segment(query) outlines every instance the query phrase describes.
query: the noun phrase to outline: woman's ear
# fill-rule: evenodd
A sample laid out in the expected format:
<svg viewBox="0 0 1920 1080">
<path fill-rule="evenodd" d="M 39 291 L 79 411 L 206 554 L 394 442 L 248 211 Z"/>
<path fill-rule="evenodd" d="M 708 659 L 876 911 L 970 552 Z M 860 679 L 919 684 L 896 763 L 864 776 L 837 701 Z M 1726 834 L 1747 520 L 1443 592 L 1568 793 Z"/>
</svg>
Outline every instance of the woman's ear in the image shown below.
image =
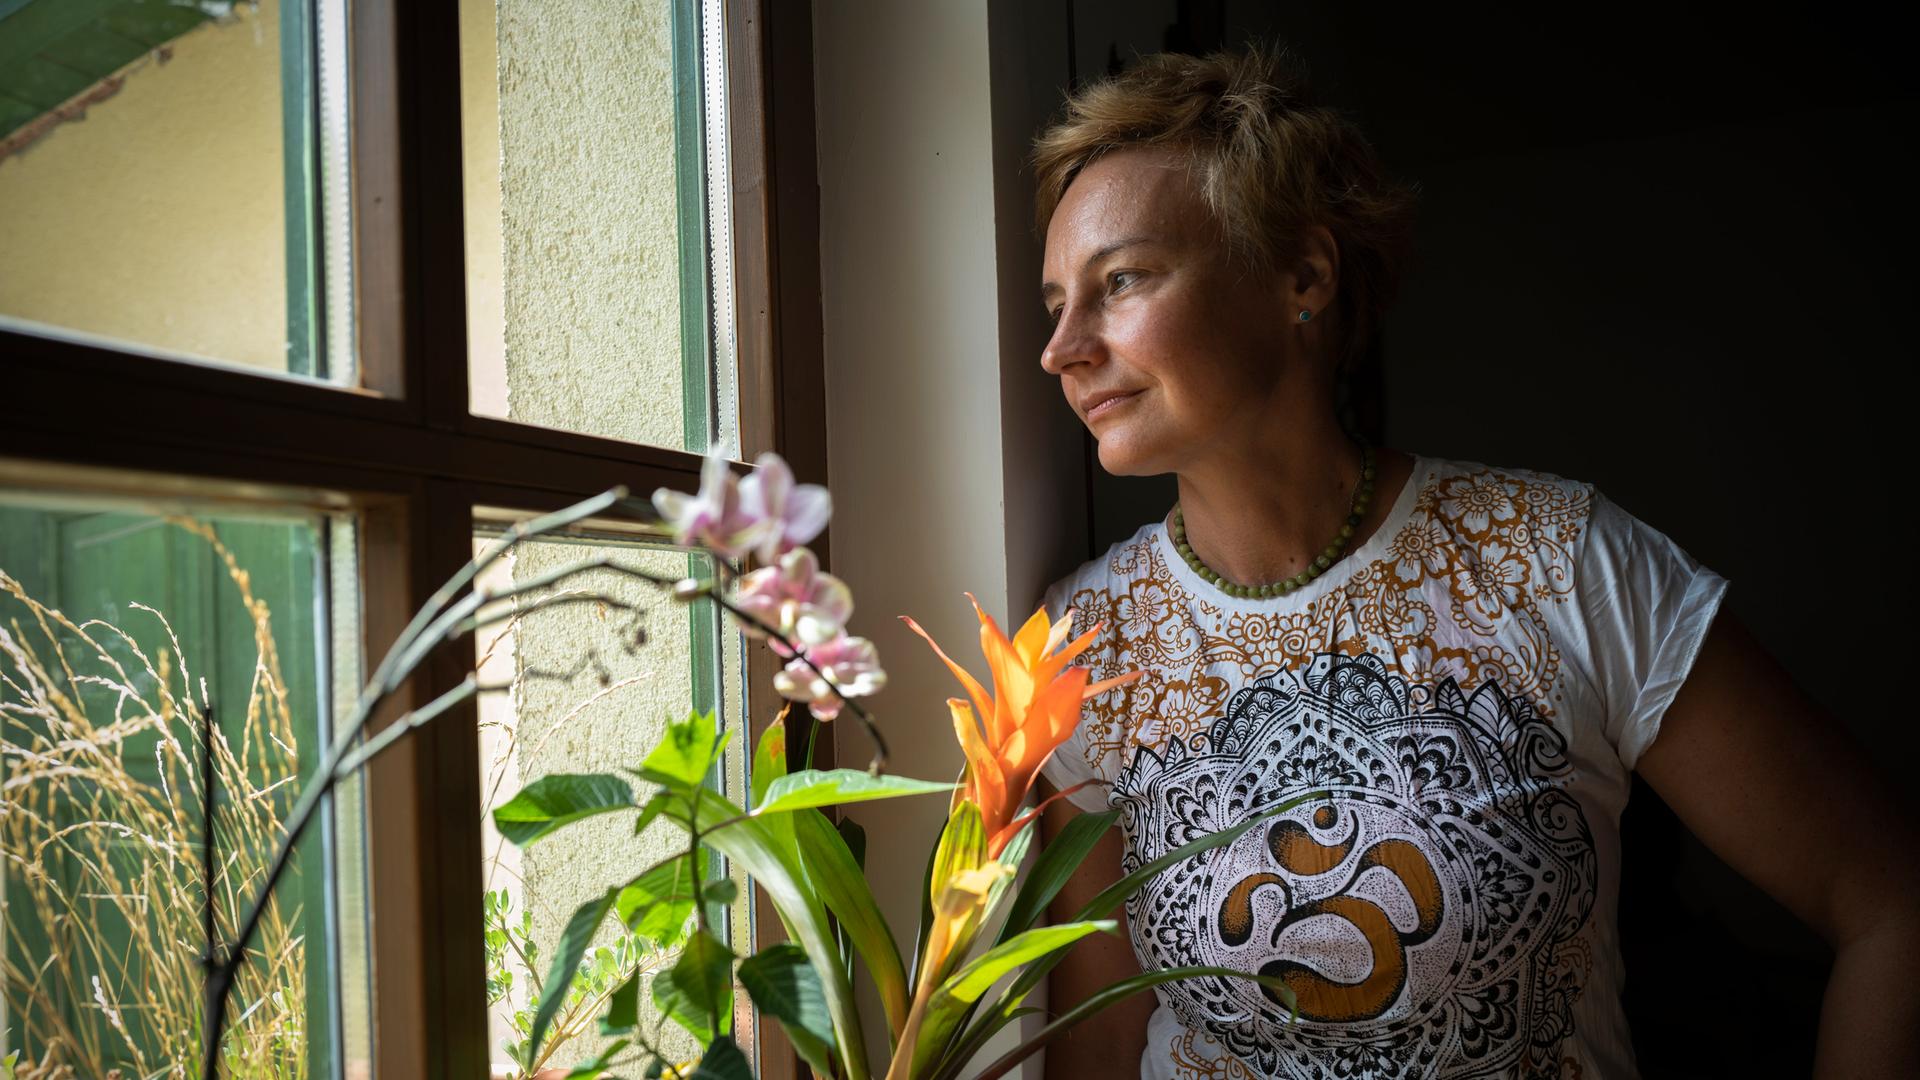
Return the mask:
<svg viewBox="0 0 1920 1080">
<path fill-rule="evenodd" d="M 1327 227 L 1315 225 L 1304 230 L 1300 237 L 1295 255 L 1288 268 L 1288 303 L 1317 317 L 1331 305 L 1337 288 L 1340 255 L 1337 244 Z"/>
</svg>

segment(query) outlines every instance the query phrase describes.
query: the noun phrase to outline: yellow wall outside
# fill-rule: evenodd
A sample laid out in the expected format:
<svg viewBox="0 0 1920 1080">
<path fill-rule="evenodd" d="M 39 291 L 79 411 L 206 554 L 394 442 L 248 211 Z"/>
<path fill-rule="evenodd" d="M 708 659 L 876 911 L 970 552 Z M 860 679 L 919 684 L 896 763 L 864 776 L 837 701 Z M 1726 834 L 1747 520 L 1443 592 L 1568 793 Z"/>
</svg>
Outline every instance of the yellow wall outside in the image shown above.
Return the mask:
<svg viewBox="0 0 1920 1080">
<path fill-rule="evenodd" d="M 511 418 L 679 449 L 684 444 L 679 330 L 678 245 L 670 4 L 662 0 L 580 0 L 560 5 L 542 0 L 498 0 L 496 18 L 505 355 Z"/>
<path fill-rule="evenodd" d="M 262 0 L 257 11 L 242 4 L 230 20 L 206 24 L 175 40 L 170 61 L 143 60 L 130 68 L 120 93 L 90 107 L 83 120 L 62 124 L 21 153 L 0 160 L 0 314 L 193 355 L 282 370 L 287 366 L 282 110 L 277 0 Z"/>
</svg>

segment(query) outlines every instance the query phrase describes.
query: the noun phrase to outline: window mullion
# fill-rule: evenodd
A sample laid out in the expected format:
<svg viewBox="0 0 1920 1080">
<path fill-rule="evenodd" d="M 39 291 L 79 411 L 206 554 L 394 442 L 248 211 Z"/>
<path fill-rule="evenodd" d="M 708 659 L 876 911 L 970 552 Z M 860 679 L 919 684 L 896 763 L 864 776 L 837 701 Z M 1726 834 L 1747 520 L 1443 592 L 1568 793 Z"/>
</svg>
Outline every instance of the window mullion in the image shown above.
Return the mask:
<svg viewBox="0 0 1920 1080">
<path fill-rule="evenodd" d="M 468 416 L 465 244 L 463 209 L 459 10 L 458 0 L 422 0 L 397 6 L 399 136 L 395 153 L 400 165 L 400 228 L 404 325 L 401 354 L 409 391 L 419 392 L 429 426 L 457 430 Z"/>
</svg>

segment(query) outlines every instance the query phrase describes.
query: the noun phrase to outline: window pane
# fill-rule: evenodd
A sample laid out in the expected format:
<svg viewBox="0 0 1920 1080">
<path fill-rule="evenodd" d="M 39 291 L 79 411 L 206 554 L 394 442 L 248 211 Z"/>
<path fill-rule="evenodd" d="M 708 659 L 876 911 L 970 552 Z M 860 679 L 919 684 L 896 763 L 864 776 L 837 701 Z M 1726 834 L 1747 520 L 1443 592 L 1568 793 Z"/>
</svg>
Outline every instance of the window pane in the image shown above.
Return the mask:
<svg viewBox="0 0 1920 1080">
<path fill-rule="evenodd" d="M 211 731 L 215 764 L 214 908 L 223 939 L 248 907 L 329 727 L 328 570 L 333 537 L 350 533 L 350 522 L 311 517 L 159 516 L 141 510 L 0 493 L 0 738 L 8 802 L 0 820 L 5 935 L 0 944 L 0 1055 L 20 1053 L 22 1075 L 145 1076 L 197 1074 L 202 1034 L 203 877 L 202 746 Z M 342 904 L 335 882 L 354 879 L 328 840 L 359 815 L 330 819 L 330 806 L 281 881 L 232 994 L 224 1053 L 226 1076 L 334 1076 L 343 1061 L 338 985 L 342 927 L 364 942 L 364 907 Z M 365 1031 L 364 1012 L 346 1026 Z"/>
<path fill-rule="evenodd" d="M 0 5 L 0 327 L 132 345 L 159 353 L 345 382 L 352 380 L 345 219 L 345 98 L 341 83 L 344 0 L 172 3 L 131 0 L 18 0 Z M 321 295 L 334 302 L 332 335 L 323 326 Z"/>
<path fill-rule="evenodd" d="M 680 605 L 644 583 L 596 569 L 520 600 L 519 615 L 479 636 L 480 684 L 511 689 L 483 695 L 480 704 L 490 1039 L 494 1076 L 520 1080 L 543 1068 L 570 1067 L 592 1059 L 607 1043 L 595 1033 L 604 995 L 639 970 L 643 976 L 671 965 L 673 952 L 642 935 L 622 933 L 611 919 L 603 924 L 586 959 L 574 976 L 540 1061 L 526 1061 L 522 1047 L 535 1008 L 562 930 L 576 907 L 682 848 L 685 834 L 660 821 L 635 836 L 633 814 L 605 815 L 576 822 L 523 850 L 505 842 L 492 825 L 491 811 L 541 776 L 559 773 L 626 773 L 657 743 L 666 720 L 712 708 L 724 728 L 741 714 L 740 636 L 718 623 L 709 604 Z M 704 557 L 669 548 L 598 539 L 528 543 L 490 570 L 481 585 L 503 590 L 587 559 L 606 558 L 674 579 L 705 570 Z M 650 993 L 642 992 L 642 1031 L 674 1061 L 698 1056 L 697 1044 L 653 1010 Z M 737 792 L 745 783 L 744 738 L 736 734 L 715 786 Z M 716 929 L 745 940 L 745 882 L 728 927 Z M 542 607 L 567 594 L 611 599 Z M 741 1017 L 740 1036 L 751 1045 L 750 1013 Z"/>
<path fill-rule="evenodd" d="M 720 5 L 689 0 L 597 0 L 560 6 L 532 0 L 461 0 L 471 404 L 474 413 L 699 453 L 718 440 L 736 444 L 727 244 L 725 206 L 708 195 L 725 195 L 723 143 L 718 36 L 703 32 L 702 18 L 717 19 Z"/>
</svg>

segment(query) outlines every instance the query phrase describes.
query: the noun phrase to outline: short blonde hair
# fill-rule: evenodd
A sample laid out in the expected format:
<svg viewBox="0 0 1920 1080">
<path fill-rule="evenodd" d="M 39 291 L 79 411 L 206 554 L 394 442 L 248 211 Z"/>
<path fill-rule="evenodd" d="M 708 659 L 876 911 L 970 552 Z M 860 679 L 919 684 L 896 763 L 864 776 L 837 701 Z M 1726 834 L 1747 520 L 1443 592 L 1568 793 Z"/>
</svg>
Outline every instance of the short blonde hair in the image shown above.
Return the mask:
<svg viewBox="0 0 1920 1080">
<path fill-rule="evenodd" d="M 1180 151 L 1234 258 L 1261 273 L 1283 268 L 1305 228 L 1325 226 L 1338 244 L 1340 268 L 1336 291 L 1342 338 L 1335 353 L 1342 364 L 1362 354 L 1393 298 L 1411 250 L 1412 219 L 1419 188 L 1388 179 L 1371 144 L 1346 115 L 1309 100 L 1304 68 L 1287 51 L 1255 48 L 1197 57 L 1165 53 L 1142 58 L 1128 71 L 1088 85 L 1068 97 L 1063 115 L 1036 138 L 1033 162 L 1037 183 L 1037 222 L 1041 237 L 1066 190 L 1080 171 L 1106 152 L 1133 146 L 1158 146 Z"/>
</svg>

